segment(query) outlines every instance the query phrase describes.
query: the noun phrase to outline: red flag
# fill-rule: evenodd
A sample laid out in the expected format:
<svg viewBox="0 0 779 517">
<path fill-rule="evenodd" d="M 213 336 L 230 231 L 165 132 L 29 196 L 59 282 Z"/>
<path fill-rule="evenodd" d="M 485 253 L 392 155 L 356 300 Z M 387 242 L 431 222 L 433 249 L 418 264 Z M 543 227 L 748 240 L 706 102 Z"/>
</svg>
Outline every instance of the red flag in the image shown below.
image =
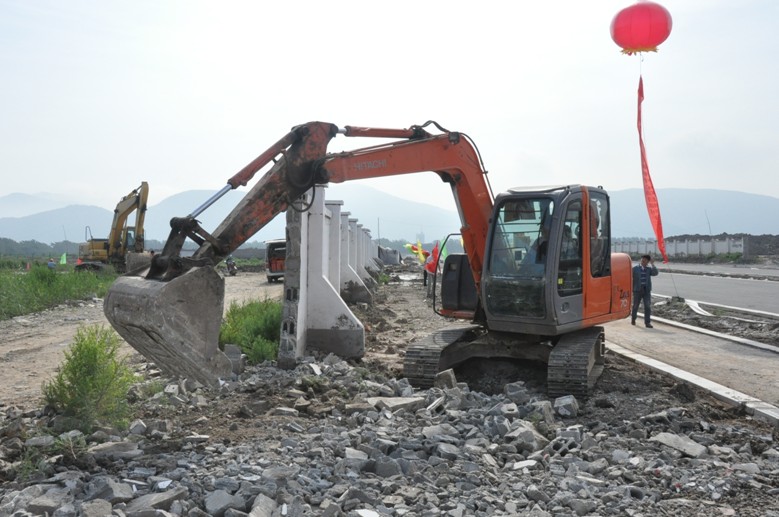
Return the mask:
<svg viewBox="0 0 779 517">
<path fill-rule="evenodd" d="M 659 206 L 655 190 L 650 175 L 642 133 L 641 105 L 644 99 L 643 88 L 643 80 L 640 75 L 638 91 L 638 108 L 637 125 L 639 137 L 641 161 L 644 191 L 647 208 L 650 220 L 658 243 L 658 247 L 662 255 L 664 264 L 668 262 L 668 258 L 666 253 Z"/>
<path fill-rule="evenodd" d="M 431 274 L 436 274 L 437 265 L 439 252 L 439 245 L 437 241 L 434 247 L 429 261 L 425 265 L 425 269 Z"/>
</svg>

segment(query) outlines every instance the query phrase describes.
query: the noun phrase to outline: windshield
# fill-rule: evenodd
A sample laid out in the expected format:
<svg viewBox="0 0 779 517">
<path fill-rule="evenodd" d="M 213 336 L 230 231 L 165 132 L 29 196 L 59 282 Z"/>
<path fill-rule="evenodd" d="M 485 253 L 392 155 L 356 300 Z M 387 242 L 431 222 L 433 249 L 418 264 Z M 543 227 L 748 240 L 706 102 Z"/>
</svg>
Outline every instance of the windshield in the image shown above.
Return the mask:
<svg viewBox="0 0 779 517">
<path fill-rule="evenodd" d="M 541 197 L 533 199 L 511 199 L 504 202 L 498 209 L 488 266 L 487 285 L 487 304 L 489 312 L 500 315 L 544 317 L 545 313 L 543 300 L 548 246 L 554 203 L 550 198 Z"/>
</svg>

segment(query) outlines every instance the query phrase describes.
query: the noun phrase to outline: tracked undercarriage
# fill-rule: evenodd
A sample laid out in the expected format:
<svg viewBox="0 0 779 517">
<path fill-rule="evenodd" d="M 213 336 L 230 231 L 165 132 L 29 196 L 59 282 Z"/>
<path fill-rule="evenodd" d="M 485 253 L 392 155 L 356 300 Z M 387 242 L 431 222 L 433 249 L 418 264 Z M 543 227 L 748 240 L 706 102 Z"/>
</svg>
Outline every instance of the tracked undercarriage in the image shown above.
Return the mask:
<svg viewBox="0 0 779 517">
<path fill-rule="evenodd" d="M 547 390 L 550 397 L 573 395 L 579 398 L 588 398 L 597 379 L 603 373 L 605 342 L 603 327 L 594 327 L 570 333 L 561 337 L 554 346 L 549 342 L 540 341 L 537 336 L 529 336 L 492 332 L 488 332 L 478 325 L 458 325 L 440 330 L 410 345 L 407 350 L 404 365 L 404 375 L 415 387 L 424 388 L 432 387 L 437 374 L 473 358 L 491 358 L 495 357 L 538 361 L 547 363 Z"/>
</svg>

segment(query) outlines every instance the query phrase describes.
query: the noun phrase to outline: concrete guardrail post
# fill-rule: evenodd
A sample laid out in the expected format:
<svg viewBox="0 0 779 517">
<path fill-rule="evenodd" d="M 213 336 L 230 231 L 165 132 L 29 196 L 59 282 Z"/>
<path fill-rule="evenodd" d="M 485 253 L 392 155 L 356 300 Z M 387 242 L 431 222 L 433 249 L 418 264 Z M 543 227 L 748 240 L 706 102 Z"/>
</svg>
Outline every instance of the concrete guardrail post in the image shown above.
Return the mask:
<svg viewBox="0 0 779 517">
<path fill-rule="evenodd" d="M 329 269 L 328 274 L 328 278 L 333 287 L 340 293 L 341 279 L 341 208 L 343 205 L 343 201 L 337 200 L 327 200 L 326 198 L 325 203 L 326 208 L 330 213 L 329 247 L 330 251 L 328 263 Z"/>
<path fill-rule="evenodd" d="M 282 368 L 294 368 L 297 361 L 305 349 L 305 344 L 306 312 L 299 309 L 305 306 L 305 293 L 301 288 L 301 268 L 307 259 L 307 249 L 300 244 L 308 222 L 306 217 L 302 217 L 302 208 L 309 205 L 313 191 L 309 191 L 293 203 L 286 211 L 286 253 L 284 275 L 284 283 L 281 330 L 277 364 Z"/>
<path fill-rule="evenodd" d="M 352 235 L 350 220 L 350 212 L 341 211 L 341 242 L 340 265 L 340 290 L 342 298 L 348 302 L 353 303 L 372 303 L 372 295 L 353 266 L 354 248 L 352 244 Z"/>
<path fill-rule="evenodd" d="M 300 357 L 304 356 L 307 348 L 314 348 L 348 358 L 364 356 L 364 327 L 351 311 L 341 297 L 337 287 L 343 270 L 341 266 L 341 239 L 342 219 L 340 209 L 341 202 L 330 203 L 325 207 L 324 187 L 315 187 L 316 191 L 312 190 L 305 194 L 295 205 L 298 209 L 291 208 L 287 210 L 287 254 L 285 268 L 281 334 L 278 361 L 279 367 L 292 368 Z M 311 205 L 306 212 L 300 211 L 300 207 Z M 331 275 L 338 277 L 333 284 Z"/>
<path fill-rule="evenodd" d="M 338 256 L 338 250 L 331 250 L 331 233 L 340 234 L 340 209 L 338 218 L 334 220 L 330 211 L 325 206 L 325 188 L 315 187 L 317 191 L 310 209 L 307 214 L 309 224 L 306 232 L 303 236 L 308 252 L 308 260 L 305 272 L 306 311 L 307 315 L 305 343 L 307 348 L 314 348 L 347 358 L 364 356 L 364 327 L 345 303 L 329 277 L 331 257 Z M 340 246 L 340 238 L 336 239 Z"/>
</svg>

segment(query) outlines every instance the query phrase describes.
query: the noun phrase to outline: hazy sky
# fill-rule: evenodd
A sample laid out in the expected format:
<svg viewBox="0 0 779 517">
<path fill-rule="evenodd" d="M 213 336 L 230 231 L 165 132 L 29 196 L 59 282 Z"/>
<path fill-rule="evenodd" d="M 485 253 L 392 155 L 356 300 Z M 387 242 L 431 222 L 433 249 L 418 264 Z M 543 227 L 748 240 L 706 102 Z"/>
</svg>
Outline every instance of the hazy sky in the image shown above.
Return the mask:
<svg viewBox="0 0 779 517">
<path fill-rule="evenodd" d="M 195 189 L 219 190 L 232 175 L 295 125 L 315 119 L 345 125 L 403 128 L 430 120 L 471 136 L 480 149 L 495 192 L 514 186 L 585 183 L 616 190 L 642 187 L 636 126 L 636 93 L 639 75 L 643 73 L 645 142 L 655 187 L 728 189 L 779 197 L 779 108 L 779 30 L 779 1 L 667 0 L 661 2 L 673 15 L 673 32 L 657 54 L 624 57 L 609 35 L 610 20 L 631 0 L 533 2 L 388 1 L 212 1 L 0 0 L 0 161 L 3 179 L 0 194 L 49 192 L 80 203 L 113 208 L 120 197 L 146 180 L 151 184 L 150 205 L 180 191 Z M 399 196 L 453 209 L 450 193 L 432 173 L 366 183 Z M 371 142 L 338 136 L 331 150 L 358 148 Z"/>
</svg>

